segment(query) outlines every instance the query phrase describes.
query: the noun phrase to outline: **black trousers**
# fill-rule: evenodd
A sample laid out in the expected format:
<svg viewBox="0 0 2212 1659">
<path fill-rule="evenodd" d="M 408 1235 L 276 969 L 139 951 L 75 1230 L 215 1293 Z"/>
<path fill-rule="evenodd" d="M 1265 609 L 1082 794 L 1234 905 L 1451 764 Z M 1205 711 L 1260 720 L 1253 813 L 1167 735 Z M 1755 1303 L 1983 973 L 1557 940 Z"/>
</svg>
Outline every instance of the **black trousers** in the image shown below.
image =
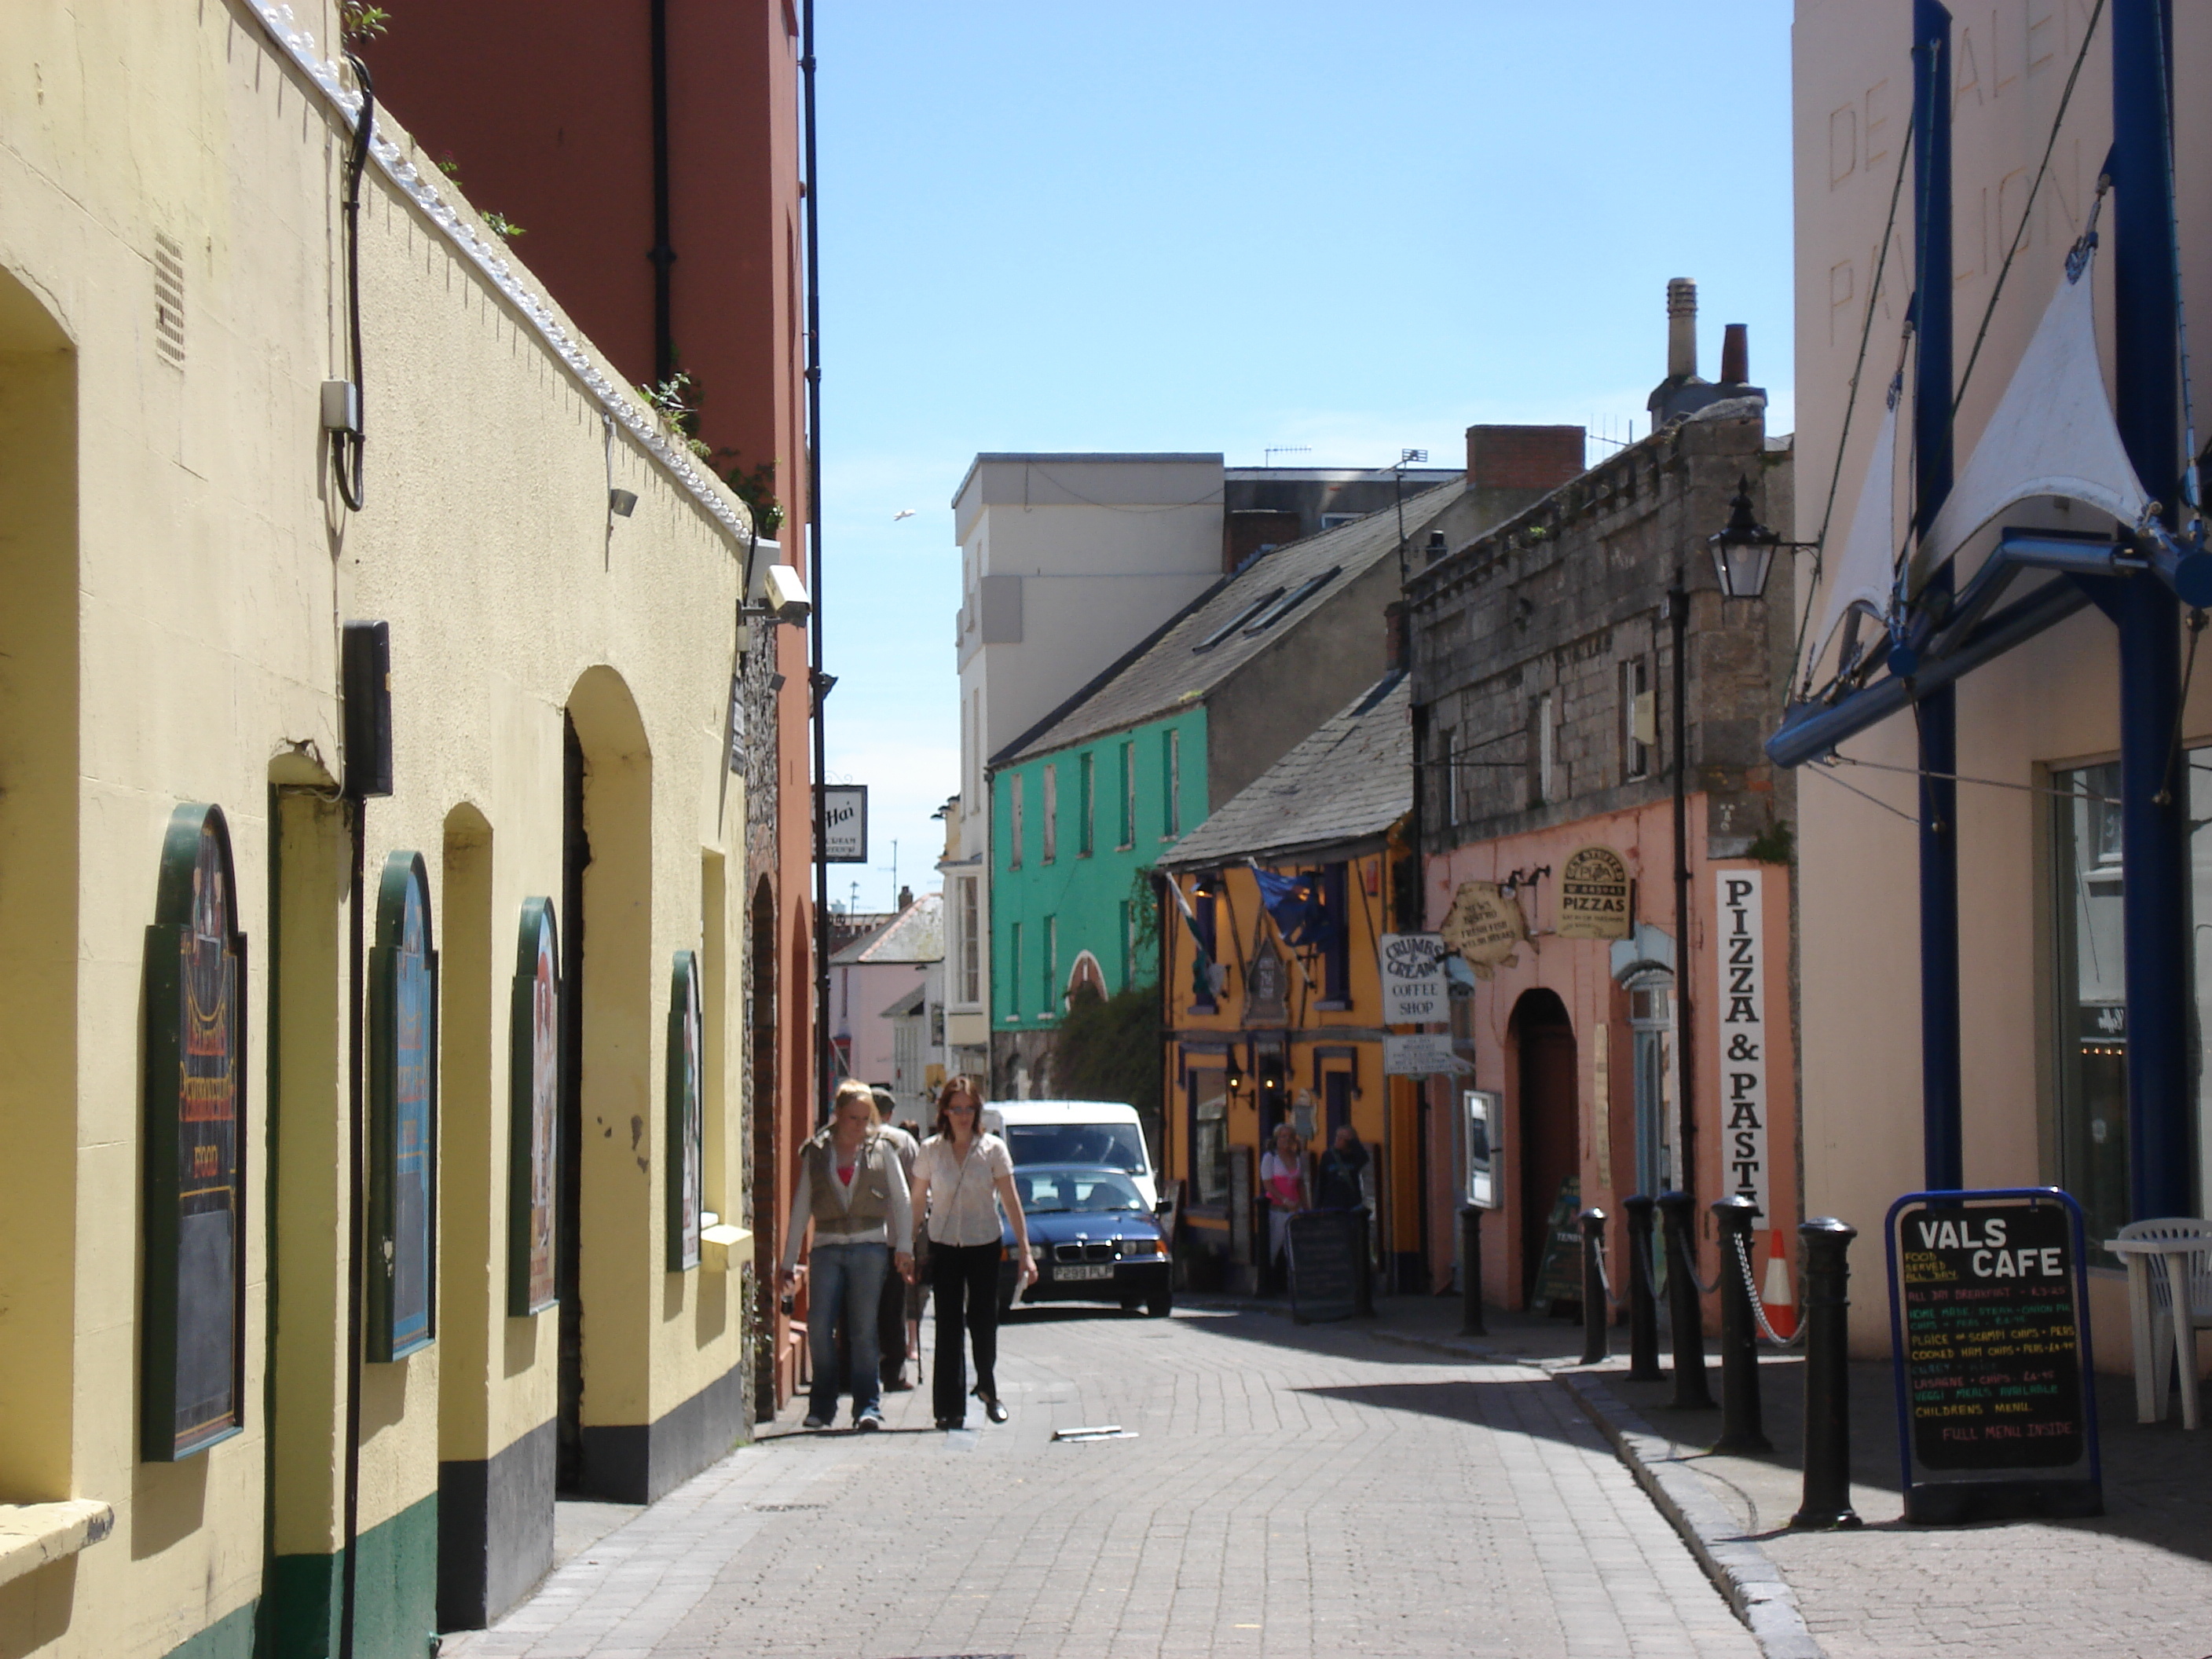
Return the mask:
<svg viewBox="0 0 2212 1659">
<path fill-rule="evenodd" d="M 905 1316 L 908 1286 L 895 1269 L 884 1279 L 878 1312 L 878 1346 L 881 1379 L 887 1387 L 900 1382 L 908 1354 Z"/>
<path fill-rule="evenodd" d="M 996 1242 L 977 1246 L 948 1246 L 933 1242 L 930 1247 L 933 1268 L 932 1287 L 937 1306 L 936 1346 L 932 1388 L 935 1417 L 964 1421 L 968 1385 L 965 1346 L 972 1340 L 977 1385 L 985 1395 L 996 1396 L 995 1366 L 999 1317 L 998 1295 L 1001 1246 Z"/>
</svg>

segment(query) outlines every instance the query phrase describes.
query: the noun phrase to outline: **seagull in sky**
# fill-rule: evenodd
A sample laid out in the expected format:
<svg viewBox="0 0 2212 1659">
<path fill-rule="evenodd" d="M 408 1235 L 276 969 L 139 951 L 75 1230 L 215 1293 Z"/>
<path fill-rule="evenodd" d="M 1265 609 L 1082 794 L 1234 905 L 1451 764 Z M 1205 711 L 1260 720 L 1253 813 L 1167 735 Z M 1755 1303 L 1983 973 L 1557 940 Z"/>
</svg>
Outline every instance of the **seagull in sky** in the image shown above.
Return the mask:
<svg viewBox="0 0 2212 1659">
<path fill-rule="evenodd" d="M 910 517 L 915 516 L 915 510 L 910 508 L 900 510 L 893 515 L 892 522 L 896 522 Z"/>
</svg>

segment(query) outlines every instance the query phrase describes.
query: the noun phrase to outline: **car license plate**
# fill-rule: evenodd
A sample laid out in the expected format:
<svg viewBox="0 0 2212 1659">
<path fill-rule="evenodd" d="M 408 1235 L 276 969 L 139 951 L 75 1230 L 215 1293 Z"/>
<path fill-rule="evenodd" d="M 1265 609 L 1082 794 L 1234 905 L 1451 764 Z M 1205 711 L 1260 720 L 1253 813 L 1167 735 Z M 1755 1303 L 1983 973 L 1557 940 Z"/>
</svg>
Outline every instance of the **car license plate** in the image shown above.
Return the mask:
<svg viewBox="0 0 2212 1659">
<path fill-rule="evenodd" d="M 1057 1266 L 1052 1270 L 1055 1279 L 1062 1281 L 1104 1280 L 1112 1278 L 1114 1269 L 1112 1264 Z"/>
</svg>

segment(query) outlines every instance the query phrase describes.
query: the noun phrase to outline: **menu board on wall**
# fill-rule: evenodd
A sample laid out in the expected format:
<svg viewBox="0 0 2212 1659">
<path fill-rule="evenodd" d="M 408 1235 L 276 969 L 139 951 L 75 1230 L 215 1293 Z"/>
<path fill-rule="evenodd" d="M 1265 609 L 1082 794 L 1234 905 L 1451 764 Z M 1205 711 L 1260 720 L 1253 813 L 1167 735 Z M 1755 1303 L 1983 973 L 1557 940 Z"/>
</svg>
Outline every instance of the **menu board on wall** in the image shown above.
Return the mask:
<svg viewBox="0 0 2212 1659">
<path fill-rule="evenodd" d="M 528 1316 L 554 1304 L 558 1294 L 555 1231 L 562 1021 L 558 933 L 552 900 L 532 896 L 523 902 L 516 965 L 510 993 L 508 1258 L 507 1312 L 513 1316 Z"/>
<path fill-rule="evenodd" d="M 392 1362 L 428 1346 L 434 1335 L 438 965 L 433 942 L 427 870 L 420 854 L 397 850 L 387 856 L 379 889 L 375 939 L 368 962 L 369 1091 L 369 1170 L 366 1357 L 373 1362 Z"/>
<path fill-rule="evenodd" d="M 672 981 L 672 1005 L 668 1018 L 666 1078 L 668 1144 L 667 1231 L 666 1267 L 675 1273 L 699 1266 L 703 1188 L 703 1131 L 702 1118 L 703 1039 L 696 955 L 688 951 L 676 954 Z"/>
<path fill-rule="evenodd" d="M 149 1462 L 173 1462 L 204 1449 L 242 1429 L 246 1060 L 245 1006 L 246 938 L 237 927 L 234 875 L 225 817 L 214 805 L 185 805 L 173 810 L 161 855 L 154 922 L 147 928 L 144 988 L 144 1259 L 141 1374 L 141 1456 Z"/>
<path fill-rule="evenodd" d="M 2093 1515 L 2102 1511 L 2080 1208 L 2057 1188 L 1911 1194 L 1891 1206 L 1887 1231 L 1894 1362 L 1908 1520 L 1951 1522 L 2011 1514 Z"/>
</svg>

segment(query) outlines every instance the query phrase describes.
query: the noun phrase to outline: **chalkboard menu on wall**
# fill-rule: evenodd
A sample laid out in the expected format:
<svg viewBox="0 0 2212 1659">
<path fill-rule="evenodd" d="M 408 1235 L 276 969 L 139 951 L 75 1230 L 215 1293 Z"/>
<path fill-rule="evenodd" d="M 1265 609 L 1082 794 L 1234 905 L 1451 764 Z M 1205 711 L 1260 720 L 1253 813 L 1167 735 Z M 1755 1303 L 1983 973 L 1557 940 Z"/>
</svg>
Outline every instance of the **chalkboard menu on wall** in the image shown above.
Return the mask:
<svg viewBox="0 0 2212 1659">
<path fill-rule="evenodd" d="M 173 810 L 161 851 L 154 922 L 147 928 L 144 989 L 143 1197 L 145 1205 L 140 1453 L 147 1461 L 172 1462 L 241 1431 L 246 1166 L 243 1135 L 246 1103 L 246 938 L 237 927 L 234 872 L 225 818 L 216 805 L 185 805 Z"/>
<path fill-rule="evenodd" d="M 2102 1513 L 2079 1208 L 2069 1196 L 2055 1188 L 1907 1195 L 1891 1208 L 1887 1231 L 1895 1366 L 1908 1520 L 1951 1522 L 2015 1514 L 2081 1515 Z"/>
</svg>

